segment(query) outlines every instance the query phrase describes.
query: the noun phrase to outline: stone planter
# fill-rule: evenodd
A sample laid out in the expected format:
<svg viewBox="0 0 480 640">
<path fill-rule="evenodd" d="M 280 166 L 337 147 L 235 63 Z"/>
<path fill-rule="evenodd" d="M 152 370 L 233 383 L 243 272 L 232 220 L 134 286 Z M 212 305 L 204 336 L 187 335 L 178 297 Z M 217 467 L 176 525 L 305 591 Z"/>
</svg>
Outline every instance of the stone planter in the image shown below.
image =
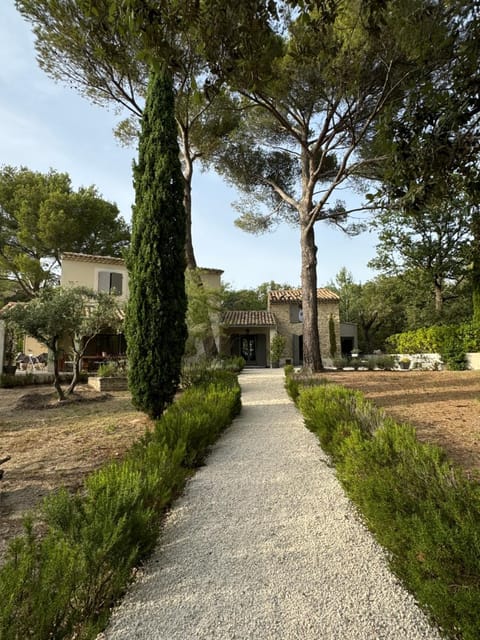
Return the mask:
<svg viewBox="0 0 480 640">
<path fill-rule="evenodd" d="M 111 377 L 88 377 L 88 384 L 97 390 L 101 392 L 116 391 L 122 391 L 128 389 L 128 385 L 127 378 L 119 376 Z"/>
</svg>

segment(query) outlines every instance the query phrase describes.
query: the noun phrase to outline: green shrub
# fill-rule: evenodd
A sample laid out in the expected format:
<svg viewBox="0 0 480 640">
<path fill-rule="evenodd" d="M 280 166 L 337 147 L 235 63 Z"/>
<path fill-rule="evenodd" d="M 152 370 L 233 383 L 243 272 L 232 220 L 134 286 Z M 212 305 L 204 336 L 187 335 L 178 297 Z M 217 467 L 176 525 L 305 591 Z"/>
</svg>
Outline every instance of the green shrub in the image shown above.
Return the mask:
<svg viewBox="0 0 480 640">
<path fill-rule="evenodd" d="M 193 387 L 186 390 L 183 395 L 181 403 L 174 403 L 156 424 L 155 431 L 155 436 L 159 441 L 163 441 L 170 447 L 176 444 L 182 446 L 184 452 L 182 462 L 185 467 L 197 467 L 202 463 L 210 447 L 216 440 L 224 428 L 237 415 L 241 408 L 240 389 L 235 376 L 227 371 L 216 371 L 214 377 L 218 380 L 207 386 Z"/>
<path fill-rule="evenodd" d="M 298 402 L 298 406 L 304 417 L 306 427 L 317 434 L 325 451 L 331 455 L 333 459 L 338 459 L 341 453 L 340 446 L 343 440 L 356 426 L 364 437 L 370 436 L 382 423 L 383 415 L 374 408 L 372 404 L 366 401 L 360 392 L 355 392 L 336 385 L 328 384 L 319 386 L 301 389 Z"/>
<path fill-rule="evenodd" d="M 179 491 L 188 473 L 187 464 L 196 465 L 205 455 L 207 449 L 240 410 L 240 389 L 237 378 L 229 371 L 219 371 L 212 376 L 210 384 L 187 390 L 158 421 L 156 429 L 134 444 L 123 461 L 112 462 L 88 477 L 81 493 L 71 495 L 65 488 L 45 500 L 41 509 L 41 537 L 35 534 L 30 520 L 24 536 L 11 542 L 5 565 L 0 569 L 0 636 L 3 640 L 34 639 L 94 638 L 105 625 L 111 606 L 124 590 L 135 565 L 152 550 L 158 535 L 160 519 L 166 506 Z"/>
<path fill-rule="evenodd" d="M 471 324 L 453 325 L 437 325 L 408 332 L 393 335 L 388 338 L 387 343 L 389 350 L 394 353 L 443 353 L 446 348 L 451 349 L 452 335 L 455 336 L 456 345 L 455 350 L 464 353 L 480 351 L 480 328 L 477 324 L 469 323 Z"/>
<path fill-rule="evenodd" d="M 333 364 L 336 369 L 340 369 L 341 370 L 345 368 L 345 367 L 349 365 L 349 362 L 347 358 L 343 357 L 335 357 L 333 360 Z"/>
<path fill-rule="evenodd" d="M 233 357 L 222 358 L 222 365 L 224 369 L 231 371 L 235 373 L 240 373 L 244 369 L 246 362 L 244 358 L 240 356 L 231 356 Z"/>
<path fill-rule="evenodd" d="M 462 339 L 458 332 L 453 327 L 449 327 L 445 333 L 440 352 L 442 359 L 446 367 L 451 370 L 463 370 L 467 369 L 467 361 Z"/>
<path fill-rule="evenodd" d="M 121 377 L 127 375 L 126 369 L 122 366 L 121 366 L 116 362 L 106 362 L 101 364 L 100 364 L 97 371 L 97 375 L 100 377 Z"/>
<path fill-rule="evenodd" d="M 480 484 L 468 480 L 461 471 L 453 467 L 440 448 L 418 442 L 413 427 L 398 424 L 387 418 L 359 393 L 330 385 L 322 387 L 300 390 L 299 404 L 307 427 L 317 433 L 322 445 L 336 463 L 338 476 L 349 495 L 358 506 L 366 522 L 381 544 L 387 547 L 392 568 L 439 625 L 454 637 L 470 640 L 480 638 L 480 535 Z"/>
<path fill-rule="evenodd" d="M 395 364 L 395 360 L 393 356 L 389 355 L 378 355 L 380 356 L 376 356 L 376 367 L 383 370 L 391 370 L 394 368 Z"/>
<path fill-rule="evenodd" d="M 286 365 L 284 369 L 285 371 L 285 389 L 292 400 L 297 403 L 300 390 L 307 387 L 313 387 L 321 384 L 325 384 L 325 379 L 306 374 L 301 371 L 296 374 L 292 365 Z"/>
</svg>

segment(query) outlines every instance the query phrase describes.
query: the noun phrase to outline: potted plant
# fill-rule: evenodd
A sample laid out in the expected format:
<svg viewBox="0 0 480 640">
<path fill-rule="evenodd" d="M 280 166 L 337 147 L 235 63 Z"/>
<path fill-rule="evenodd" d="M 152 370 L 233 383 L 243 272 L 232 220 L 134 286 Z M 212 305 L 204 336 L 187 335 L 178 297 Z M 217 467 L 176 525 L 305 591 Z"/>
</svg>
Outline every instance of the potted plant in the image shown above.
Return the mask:
<svg viewBox="0 0 480 640">
<path fill-rule="evenodd" d="M 270 352 L 271 364 L 272 368 L 278 368 L 280 364 L 280 359 L 283 354 L 285 348 L 286 342 L 286 337 L 281 335 L 277 333 L 272 339 L 270 345 Z"/>
<path fill-rule="evenodd" d="M 115 362 L 107 362 L 100 365 L 97 372 L 97 375 L 88 378 L 88 384 L 92 386 L 97 390 L 101 392 L 116 391 L 122 391 L 128 388 L 126 368 Z"/>
<path fill-rule="evenodd" d="M 409 357 L 403 356 L 405 357 L 400 358 L 399 363 L 400 368 L 406 370 L 410 368 L 411 361 Z"/>
</svg>

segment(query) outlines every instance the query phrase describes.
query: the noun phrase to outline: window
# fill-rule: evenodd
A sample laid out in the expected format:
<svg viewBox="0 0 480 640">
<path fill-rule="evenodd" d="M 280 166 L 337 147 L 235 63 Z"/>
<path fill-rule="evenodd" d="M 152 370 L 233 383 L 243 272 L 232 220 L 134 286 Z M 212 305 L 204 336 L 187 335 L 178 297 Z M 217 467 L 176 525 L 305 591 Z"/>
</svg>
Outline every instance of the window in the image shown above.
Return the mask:
<svg viewBox="0 0 480 640">
<path fill-rule="evenodd" d="M 123 291 L 123 274 L 115 272 L 101 271 L 98 274 L 98 292 L 111 292 L 117 295 L 122 295 Z"/>
<path fill-rule="evenodd" d="M 293 323 L 299 323 L 303 322 L 303 310 L 301 306 L 302 305 L 295 303 L 297 304 L 290 304 L 290 322 Z"/>
</svg>

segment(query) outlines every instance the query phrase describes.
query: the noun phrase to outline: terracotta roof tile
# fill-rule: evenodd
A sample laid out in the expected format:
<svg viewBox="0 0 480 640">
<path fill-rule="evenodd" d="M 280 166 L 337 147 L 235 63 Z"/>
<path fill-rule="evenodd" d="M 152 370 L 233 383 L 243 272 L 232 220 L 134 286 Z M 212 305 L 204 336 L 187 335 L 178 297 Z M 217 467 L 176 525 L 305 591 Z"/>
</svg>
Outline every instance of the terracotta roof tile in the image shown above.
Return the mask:
<svg viewBox="0 0 480 640">
<path fill-rule="evenodd" d="M 269 292 L 269 303 L 302 302 L 302 289 L 289 289 L 287 290 L 273 290 Z M 339 301 L 339 296 L 328 288 L 319 288 L 317 291 L 317 300 L 320 302 L 331 302 Z"/>
<path fill-rule="evenodd" d="M 116 257 L 106 256 L 91 255 L 87 254 L 70 252 L 66 252 L 62 254 L 62 259 L 84 262 L 90 262 L 95 263 L 108 264 L 125 265 L 124 259 Z"/>
<path fill-rule="evenodd" d="M 275 326 L 276 322 L 274 314 L 267 311 L 240 311 L 233 310 L 222 313 L 221 325 L 228 326 Z"/>
</svg>

